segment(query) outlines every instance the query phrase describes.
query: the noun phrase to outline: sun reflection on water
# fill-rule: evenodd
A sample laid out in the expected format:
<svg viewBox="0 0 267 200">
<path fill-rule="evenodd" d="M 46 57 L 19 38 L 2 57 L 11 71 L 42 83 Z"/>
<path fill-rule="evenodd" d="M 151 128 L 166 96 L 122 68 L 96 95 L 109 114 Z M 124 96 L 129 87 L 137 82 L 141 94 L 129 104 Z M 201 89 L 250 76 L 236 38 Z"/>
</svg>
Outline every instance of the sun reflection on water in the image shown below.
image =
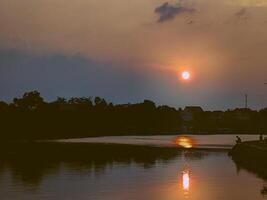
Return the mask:
<svg viewBox="0 0 267 200">
<path fill-rule="evenodd" d="M 183 186 L 183 190 L 189 191 L 190 182 L 189 173 L 188 171 L 183 171 L 182 174 Z"/>
<path fill-rule="evenodd" d="M 176 138 L 175 138 L 174 142 L 176 146 L 177 145 L 178 147 L 187 148 L 191 148 L 195 146 L 195 142 L 191 137 L 185 136 L 180 136 Z"/>
<path fill-rule="evenodd" d="M 182 173 L 182 187 L 183 193 L 186 199 L 187 198 L 188 198 L 190 186 L 190 174 L 188 170 L 183 170 Z"/>
</svg>

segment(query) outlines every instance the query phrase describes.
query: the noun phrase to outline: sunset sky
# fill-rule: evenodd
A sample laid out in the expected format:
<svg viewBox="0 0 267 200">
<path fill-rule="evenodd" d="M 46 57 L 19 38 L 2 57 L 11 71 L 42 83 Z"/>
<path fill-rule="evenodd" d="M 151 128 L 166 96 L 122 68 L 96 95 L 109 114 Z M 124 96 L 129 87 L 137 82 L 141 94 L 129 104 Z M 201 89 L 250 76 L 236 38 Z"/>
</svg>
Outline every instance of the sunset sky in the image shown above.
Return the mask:
<svg viewBox="0 0 267 200">
<path fill-rule="evenodd" d="M 244 94 L 248 93 L 248 103 L 251 108 L 261 108 L 267 106 L 267 76 L 267 0 L 182 0 L 178 1 L 152 0 L 111 0 L 107 1 L 95 0 L 0 0 L 0 99 L 10 101 L 13 97 L 22 95 L 26 91 L 35 89 L 40 91 L 46 100 L 53 100 L 58 96 L 68 97 L 75 96 L 101 96 L 116 103 L 138 102 L 148 98 L 159 104 L 166 104 L 177 107 L 183 107 L 187 105 L 199 105 L 206 109 L 213 110 L 240 107 L 244 107 Z M 181 80 L 181 74 L 184 70 L 190 72 L 190 80 Z"/>
</svg>

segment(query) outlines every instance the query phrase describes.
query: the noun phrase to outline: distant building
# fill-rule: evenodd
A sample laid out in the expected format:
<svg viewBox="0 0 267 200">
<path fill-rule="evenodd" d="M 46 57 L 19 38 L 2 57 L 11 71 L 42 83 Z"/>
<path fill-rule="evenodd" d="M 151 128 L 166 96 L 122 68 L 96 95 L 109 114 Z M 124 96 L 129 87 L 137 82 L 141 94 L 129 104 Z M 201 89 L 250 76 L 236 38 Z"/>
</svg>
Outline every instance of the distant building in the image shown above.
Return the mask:
<svg viewBox="0 0 267 200">
<path fill-rule="evenodd" d="M 199 114 L 203 112 L 203 109 L 199 106 L 186 106 L 184 110 L 181 112 L 181 116 L 182 120 L 188 122 L 193 121 L 195 117 Z"/>
<path fill-rule="evenodd" d="M 203 112 L 203 109 L 199 106 L 186 106 L 184 110 L 190 112 L 195 113 L 199 113 Z"/>
</svg>

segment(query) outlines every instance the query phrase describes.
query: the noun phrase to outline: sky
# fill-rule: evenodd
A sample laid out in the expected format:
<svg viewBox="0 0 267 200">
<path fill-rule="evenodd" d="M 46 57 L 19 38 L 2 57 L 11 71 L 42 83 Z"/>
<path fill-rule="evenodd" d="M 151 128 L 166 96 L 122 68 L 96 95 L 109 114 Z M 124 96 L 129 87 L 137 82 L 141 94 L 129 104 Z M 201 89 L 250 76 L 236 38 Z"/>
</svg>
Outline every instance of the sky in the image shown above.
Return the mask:
<svg viewBox="0 0 267 200">
<path fill-rule="evenodd" d="M 267 106 L 267 76 L 267 0 L 117 0 L 103 1 L 99 0 L 0 0 L 0 100 L 10 101 L 15 97 L 21 96 L 25 91 L 38 90 L 47 101 L 53 100 L 60 96 L 68 98 L 74 96 L 100 96 L 116 103 L 133 103 L 148 99 L 155 101 L 158 105 L 165 104 L 176 107 L 183 107 L 189 105 L 198 105 L 207 110 L 216 110 L 240 107 L 244 107 L 244 95 L 248 93 L 248 104 L 250 108 L 259 109 Z M 181 80 L 180 75 L 184 71 L 189 71 L 191 75 L 190 80 L 186 81 Z"/>
</svg>

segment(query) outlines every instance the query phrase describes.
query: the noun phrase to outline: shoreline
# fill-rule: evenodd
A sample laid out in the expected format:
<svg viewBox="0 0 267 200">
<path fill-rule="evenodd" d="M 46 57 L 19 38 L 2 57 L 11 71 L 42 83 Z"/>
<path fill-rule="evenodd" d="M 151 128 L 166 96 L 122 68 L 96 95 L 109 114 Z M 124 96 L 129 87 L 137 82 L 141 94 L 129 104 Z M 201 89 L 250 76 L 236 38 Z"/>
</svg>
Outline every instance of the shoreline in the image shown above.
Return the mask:
<svg viewBox="0 0 267 200">
<path fill-rule="evenodd" d="M 169 132 L 159 133 L 156 132 L 152 133 L 139 133 L 141 134 L 136 133 L 128 134 L 130 133 L 122 134 L 96 134 L 98 133 L 92 134 L 86 135 L 86 134 L 82 136 L 80 134 L 76 134 L 79 136 L 75 137 L 71 136 L 67 137 L 58 137 L 38 138 L 0 138 L 3 141 L 46 141 L 57 140 L 76 139 L 92 138 L 111 137 L 132 137 L 137 136 L 135 137 L 142 136 L 140 137 L 151 136 L 175 136 L 175 135 L 179 136 L 188 135 L 199 136 L 203 135 L 207 136 L 218 135 L 234 135 L 238 136 L 238 135 L 242 136 L 247 135 L 260 135 L 259 133 L 243 132 L 242 133 L 238 132 L 239 133 L 231 132 L 228 133 L 222 132 L 209 133 L 205 132 L 202 133 L 198 132 L 199 133 L 193 132 Z M 261 134 L 266 137 L 267 133 L 263 133 Z"/>
</svg>

